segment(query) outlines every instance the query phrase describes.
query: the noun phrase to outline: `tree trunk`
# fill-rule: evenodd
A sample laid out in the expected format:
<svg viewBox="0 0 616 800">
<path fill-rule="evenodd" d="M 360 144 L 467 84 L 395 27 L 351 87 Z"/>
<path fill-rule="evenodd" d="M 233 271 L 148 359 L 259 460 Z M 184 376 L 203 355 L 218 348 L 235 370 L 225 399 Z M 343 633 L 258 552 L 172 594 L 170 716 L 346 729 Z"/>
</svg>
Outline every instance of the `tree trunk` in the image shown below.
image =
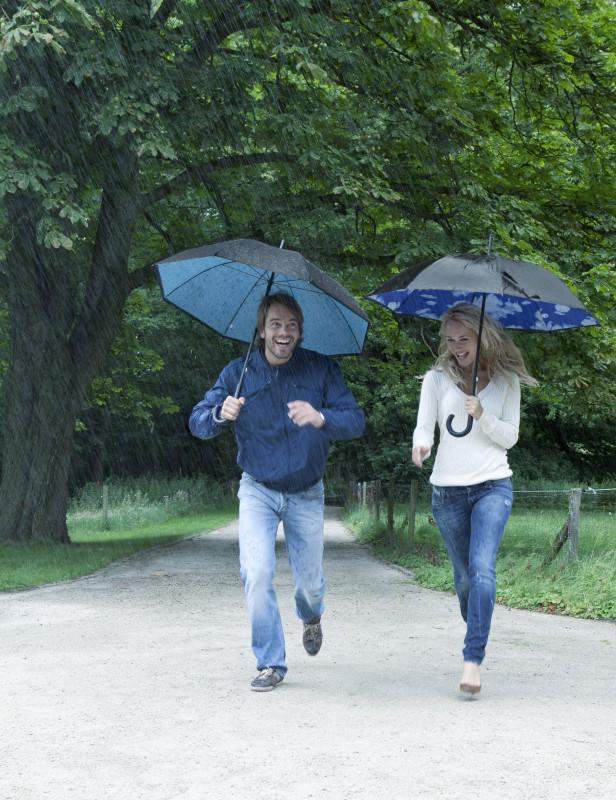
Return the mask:
<svg viewBox="0 0 616 800">
<path fill-rule="evenodd" d="M 2 481 L 0 485 L 0 539 L 21 541 L 38 540 L 69 541 L 66 523 L 66 511 L 68 500 L 68 477 L 72 448 L 74 426 L 79 407 L 70 375 L 61 376 L 56 368 L 50 370 L 42 359 L 28 367 L 21 357 L 14 360 L 6 379 L 6 398 L 2 471 Z"/>
<path fill-rule="evenodd" d="M 12 196 L 6 205 L 15 235 L 7 256 L 8 290 L 11 323 L 11 362 L 5 381 L 4 439 L 0 491 L 0 540 L 69 542 L 66 515 L 68 500 L 68 482 L 75 423 L 88 388 L 120 327 L 125 299 L 129 291 L 127 265 L 131 237 L 137 212 L 135 162 L 124 160 L 121 178 L 103 188 L 98 229 L 84 298 L 79 304 L 71 292 L 70 261 L 38 244 L 36 235 L 37 207 L 32 198 Z"/>
</svg>

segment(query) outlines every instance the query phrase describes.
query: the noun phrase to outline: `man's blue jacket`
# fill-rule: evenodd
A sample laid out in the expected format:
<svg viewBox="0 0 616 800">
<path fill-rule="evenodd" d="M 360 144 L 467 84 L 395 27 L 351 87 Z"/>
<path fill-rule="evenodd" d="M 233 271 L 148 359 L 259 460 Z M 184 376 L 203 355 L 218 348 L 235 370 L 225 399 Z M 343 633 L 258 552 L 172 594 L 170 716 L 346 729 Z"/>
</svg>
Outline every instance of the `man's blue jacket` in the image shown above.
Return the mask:
<svg viewBox="0 0 616 800">
<path fill-rule="evenodd" d="M 338 365 L 326 356 L 298 348 L 286 364 L 276 367 L 270 366 L 260 348 L 250 357 L 241 392 L 246 401 L 235 423 L 217 422 L 215 416 L 220 419 L 220 407 L 228 395 L 233 395 L 239 379 L 244 359 L 234 360 L 224 368 L 215 385 L 193 409 L 189 423 L 192 434 L 203 439 L 212 438 L 230 425 L 234 425 L 238 449 L 237 462 L 242 469 L 269 488 L 284 492 L 297 492 L 312 486 L 322 478 L 326 464 L 330 441 L 351 439 L 361 436 L 365 426 L 364 415 L 344 381 Z M 296 400 L 307 401 L 325 417 L 325 424 L 320 430 L 310 425 L 299 427 L 289 419 L 287 404 Z"/>
</svg>

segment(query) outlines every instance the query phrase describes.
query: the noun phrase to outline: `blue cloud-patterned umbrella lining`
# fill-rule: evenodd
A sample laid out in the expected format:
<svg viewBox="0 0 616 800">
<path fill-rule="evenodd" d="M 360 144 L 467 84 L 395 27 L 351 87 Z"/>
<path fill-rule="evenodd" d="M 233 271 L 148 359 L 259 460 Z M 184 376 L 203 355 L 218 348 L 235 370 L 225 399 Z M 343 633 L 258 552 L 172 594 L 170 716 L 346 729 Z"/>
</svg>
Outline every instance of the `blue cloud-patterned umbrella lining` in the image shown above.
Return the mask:
<svg viewBox="0 0 616 800">
<path fill-rule="evenodd" d="M 598 320 L 582 308 L 571 307 L 539 300 L 529 300 L 516 296 L 488 293 L 486 301 L 486 313 L 505 328 L 545 331 L 552 331 L 580 327 L 599 325 Z M 439 320 L 448 309 L 457 304 L 463 302 L 481 306 L 483 292 L 474 292 L 435 290 L 416 290 L 410 293 L 405 290 L 395 290 L 378 294 L 371 294 L 370 298 L 375 300 L 399 315 L 410 315 Z"/>
</svg>

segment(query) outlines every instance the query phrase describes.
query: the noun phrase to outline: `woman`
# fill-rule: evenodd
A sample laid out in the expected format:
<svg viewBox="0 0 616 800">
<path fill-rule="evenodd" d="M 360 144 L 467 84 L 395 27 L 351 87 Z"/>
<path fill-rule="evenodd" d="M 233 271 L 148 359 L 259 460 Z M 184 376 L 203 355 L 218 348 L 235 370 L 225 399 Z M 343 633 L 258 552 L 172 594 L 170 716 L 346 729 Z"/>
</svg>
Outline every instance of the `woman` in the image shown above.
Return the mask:
<svg viewBox="0 0 616 800">
<path fill-rule="evenodd" d="M 478 339 L 480 310 L 473 305 L 459 304 L 447 311 L 442 319 L 439 358 L 423 379 L 417 423 L 413 438 L 412 460 L 418 468 L 429 457 L 433 443 L 435 422 L 439 423 L 440 441 L 431 476 L 433 513 L 453 565 L 454 579 L 462 616 L 467 624 L 463 653 L 464 661 L 460 689 L 468 697 L 480 692 L 480 665 L 484 658 L 496 593 L 495 562 L 512 503 L 511 473 L 506 452 L 517 442 L 520 410 L 520 383 L 536 386 L 538 382 L 527 373 L 521 353 L 501 327 L 484 315 L 476 396 L 472 396 L 472 375 Z M 455 414 L 454 426 L 462 429 L 469 413 L 474 420 L 471 432 L 462 438 L 451 437 L 446 428 L 446 421 L 450 414 Z"/>
</svg>

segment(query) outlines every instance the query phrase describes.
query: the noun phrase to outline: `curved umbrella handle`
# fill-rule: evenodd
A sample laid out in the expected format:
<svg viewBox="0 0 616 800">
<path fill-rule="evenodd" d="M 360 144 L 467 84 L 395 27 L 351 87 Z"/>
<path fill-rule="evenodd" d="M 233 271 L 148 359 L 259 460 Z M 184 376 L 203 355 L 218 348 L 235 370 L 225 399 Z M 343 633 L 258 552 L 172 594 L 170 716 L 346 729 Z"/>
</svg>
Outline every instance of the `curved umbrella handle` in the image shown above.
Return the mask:
<svg viewBox="0 0 616 800">
<path fill-rule="evenodd" d="M 477 396 L 477 379 L 481 349 L 481 341 L 487 294 L 483 292 L 482 299 L 479 327 L 477 337 L 477 344 L 471 383 L 473 391 L 471 396 Z M 469 434 L 472 428 L 473 422 L 473 417 L 469 415 L 465 429 L 459 432 L 455 431 L 452 426 L 454 415 L 450 414 L 446 422 L 446 426 L 447 430 L 452 436 L 460 438 Z M 491 234 L 488 247 L 489 251 L 488 255 L 490 255 L 491 241 Z"/>
<path fill-rule="evenodd" d="M 452 436 L 457 437 L 463 437 L 467 435 L 471 430 L 473 423 L 473 417 L 469 415 L 465 429 L 459 432 L 455 431 L 452 426 L 452 423 L 455 418 L 453 414 L 450 414 L 446 422 L 446 427 L 448 431 Z"/>
</svg>

